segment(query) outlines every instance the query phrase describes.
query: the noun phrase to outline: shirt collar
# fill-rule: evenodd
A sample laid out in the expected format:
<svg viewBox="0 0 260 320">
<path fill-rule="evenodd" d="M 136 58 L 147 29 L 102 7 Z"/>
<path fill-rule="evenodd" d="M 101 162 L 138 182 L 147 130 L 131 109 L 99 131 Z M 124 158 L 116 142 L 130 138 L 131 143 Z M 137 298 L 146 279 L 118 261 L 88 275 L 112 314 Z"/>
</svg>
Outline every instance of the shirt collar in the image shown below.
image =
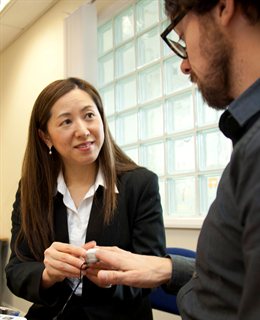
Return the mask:
<svg viewBox="0 0 260 320">
<path fill-rule="evenodd" d="M 60 171 L 60 172 L 57 179 L 57 192 L 60 192 L 63 196 L 67 192 L 67 188 L 62 171 Z M 101 168 L 99 168 L 94 185 L 94 189 L 97 190 L 98 187 L 101 186 L 105 188 L 106 188 L 105 180 L 104 177 L 103 172 Z M 119 192 L 116 185 L 115 186 L 115 193 L 119 193 Z"/>
<path fill-rule="evenodd" d="M 62 171 L 60 171 L 60 172 L 57 179 L 57 192 L 59 192 L 64 195 L 66 191 L 66 187 L 67 188 L 65 183 Z"/>
<path fill-rule="evenodd" d="M 241 127 L 244 126 L 247 121 L 253 116 L 260 111 L 260 77 L 258 80 L 239 96 L 238 99 L 234 100 L 230 105 L 228 109 L 231 114 L 235 119 Z"/>
<path fill-rule="evenodd" d="M 222 115 L 219 122 L 219 127 L 223 134 L 232 140 L 234 145 L 242 136 L 252 125 L 253 122 L 259 117 L 260 109 L 260 79 L 259 79 L 251 86 L 235 100 L 232 102 L 228 108 Z"/>
</svg>

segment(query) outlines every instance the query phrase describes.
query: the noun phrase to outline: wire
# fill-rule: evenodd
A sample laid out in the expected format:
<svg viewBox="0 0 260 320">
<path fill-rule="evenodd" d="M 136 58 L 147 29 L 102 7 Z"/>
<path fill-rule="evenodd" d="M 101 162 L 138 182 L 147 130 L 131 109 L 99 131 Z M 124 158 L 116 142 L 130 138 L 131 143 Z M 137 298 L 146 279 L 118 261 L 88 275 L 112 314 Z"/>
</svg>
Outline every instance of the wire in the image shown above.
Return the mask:
<svg viewBox="0 0 260 320">
<path fill-rule="evenodd" d="M 62 308 L 58 313 L 52 320 L 58 320 L 63 313 L 65 309 L 72 297 L 75 293 L 80 284 L 81 284 L 82 280 L 82 273 L 83 267 L 87 265 L 87 263 L 85 262 L 83 263 L 82 264 L 80 268 L 80 275 L 78 281 L 78 282 L 71 292 L 68 298 Z"/>
</svg>

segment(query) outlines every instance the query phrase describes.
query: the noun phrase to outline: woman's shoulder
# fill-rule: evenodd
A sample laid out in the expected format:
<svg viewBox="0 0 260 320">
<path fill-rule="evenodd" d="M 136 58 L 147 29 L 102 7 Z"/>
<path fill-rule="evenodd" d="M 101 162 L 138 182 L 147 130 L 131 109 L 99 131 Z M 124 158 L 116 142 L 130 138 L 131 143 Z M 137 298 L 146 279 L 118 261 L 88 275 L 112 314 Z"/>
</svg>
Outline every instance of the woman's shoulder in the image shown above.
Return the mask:
<svg viewBox="0 0 260 320">
<path fill-rule="evenodd" d="M 135 182 L 135 183 L 142 182 L 147 182 L 150 180 L 158 180 L 158 178 L 157 174 L 150 170 L 144 167 L 137 167 L 137 168 L 121 173 L 119 180 L 123 181 L 127 181 L 131 180 Z"/>
</svg>

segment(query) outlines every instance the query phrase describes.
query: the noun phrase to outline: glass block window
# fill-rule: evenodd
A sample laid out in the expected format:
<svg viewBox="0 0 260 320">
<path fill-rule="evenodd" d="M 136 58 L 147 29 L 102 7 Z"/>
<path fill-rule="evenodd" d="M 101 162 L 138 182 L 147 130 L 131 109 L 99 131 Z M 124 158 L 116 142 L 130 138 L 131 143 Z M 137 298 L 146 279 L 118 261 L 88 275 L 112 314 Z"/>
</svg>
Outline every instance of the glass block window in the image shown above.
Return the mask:
<svg viewBox="0 0 260 320">
<path fill-rule="evenodd" d="M 181 226 L 185 220 L 185 227 L 200 226 L 215 196 L 220 177 L 223 169 L 229 160 L 232 145 L 222 134 L 218 128 L 219 113 L 206 105 L 195 85 L 190 82 L 188 77 L 182 73 L 180 69 L 181 59 L 174 54 L 160 38 L 160 34 L 169 23 L 164 13 L 163 1 L 157 0 L 132 0 L 130 5 L 114 16 L 110 16 L 106 22 L 98 27 L 98 47 L 99 82 L 98 86 L 102 97 L 110 129 L 116 141 L 121 147 L 133 160 L 155 172 L 159 177 L 160 192 L 166 226 Z"/>
</svg>

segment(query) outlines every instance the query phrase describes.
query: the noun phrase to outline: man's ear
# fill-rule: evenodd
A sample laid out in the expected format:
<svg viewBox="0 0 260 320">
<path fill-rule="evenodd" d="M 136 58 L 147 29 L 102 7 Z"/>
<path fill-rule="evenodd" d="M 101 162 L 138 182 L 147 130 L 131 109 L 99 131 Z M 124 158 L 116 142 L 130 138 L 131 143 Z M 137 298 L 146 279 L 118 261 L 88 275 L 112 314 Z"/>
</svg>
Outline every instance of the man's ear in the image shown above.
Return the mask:
<svg viewBox="0 0 260 320">
<path fill-rule="evenodd" d="M 52 145 L 49 135 L 45 133 L 40 129 L 38 129 L 38 132 L 39 136 L 44 143 L 46 144 L 49 149 L 53 146 Z"/>
<path fill-rule="evenodd" d="M 234 0 L 220 0 L 218 4 L 217 5 L 217 12 L 219 20 L 222 25 L 223 26 L 227 26 L 230 22 L 234 16 L 235 12 L 235 5 Z"/>
</svg>

